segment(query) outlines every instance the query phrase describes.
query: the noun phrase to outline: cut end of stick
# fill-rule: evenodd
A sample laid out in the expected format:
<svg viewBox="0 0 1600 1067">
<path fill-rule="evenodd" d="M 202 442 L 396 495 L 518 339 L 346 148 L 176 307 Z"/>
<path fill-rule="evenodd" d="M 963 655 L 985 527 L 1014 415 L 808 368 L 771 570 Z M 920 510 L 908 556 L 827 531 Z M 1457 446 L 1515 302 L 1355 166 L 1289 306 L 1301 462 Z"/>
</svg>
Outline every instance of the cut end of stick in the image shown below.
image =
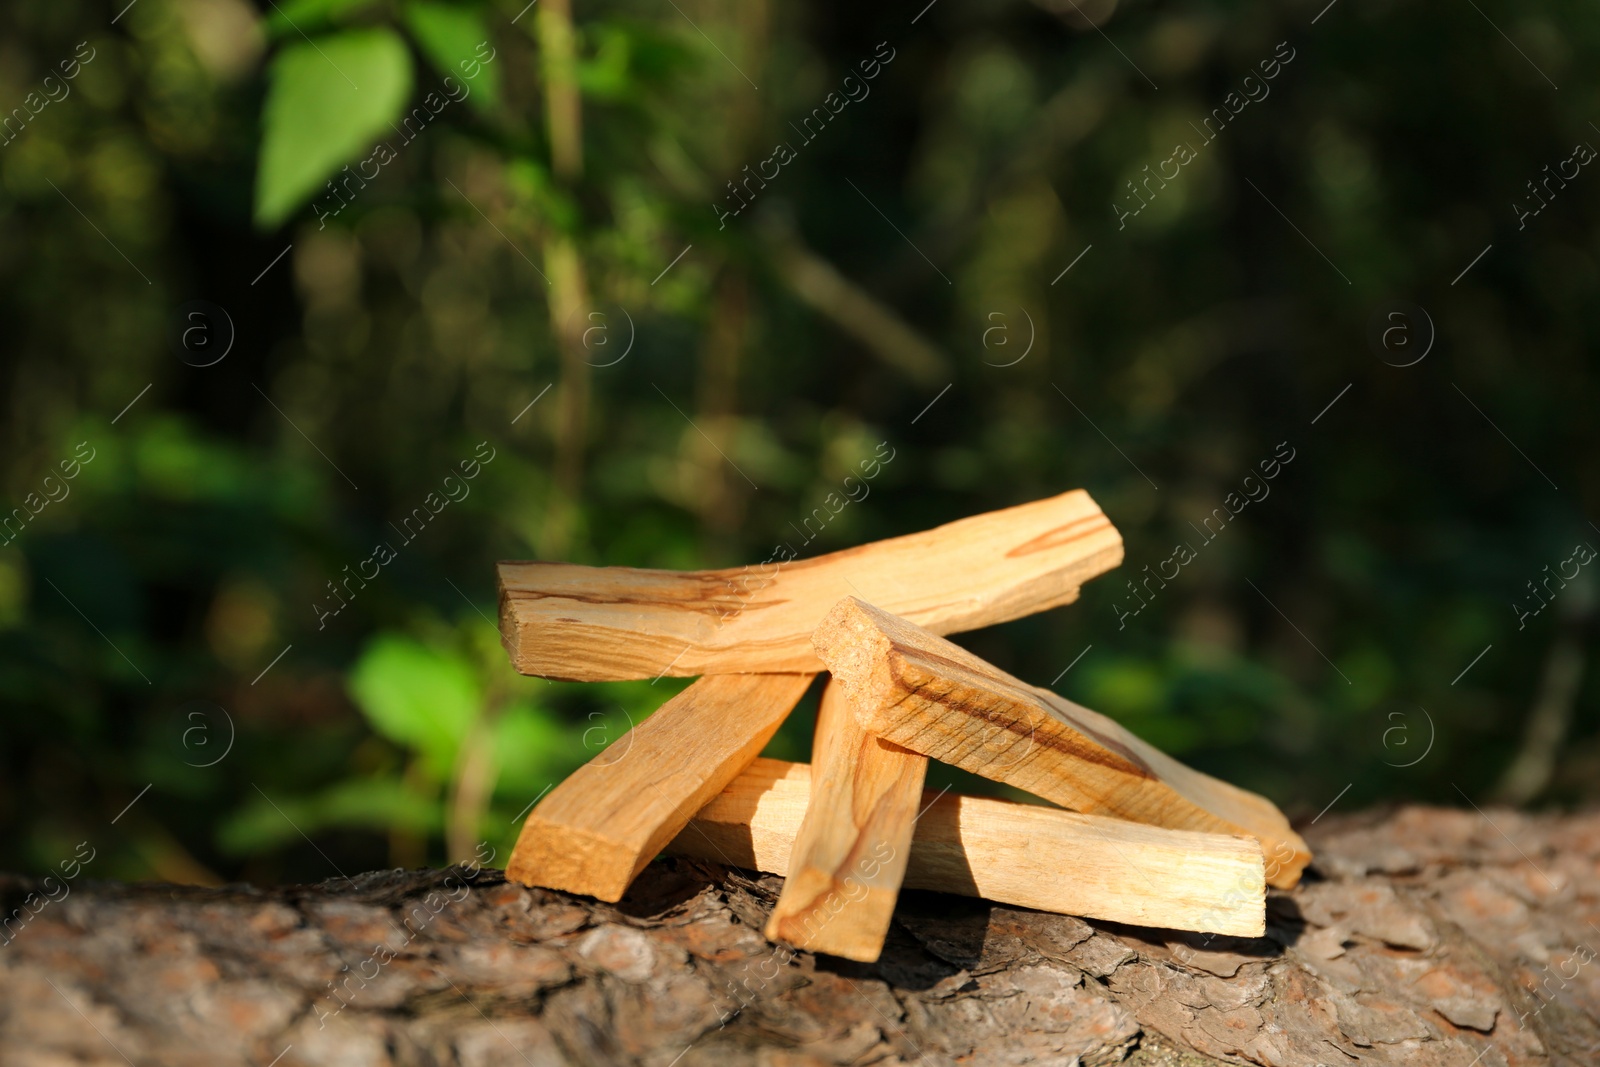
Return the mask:
<svg viewBox="0 0 1600 1067">
<path fill-rule="evenodd" d="M 851 595 L 838 601 L 813 633 L 812 642 L 818 656 L 851 695 L 859 714 L 868 714 L 885 701 L 871 699 L 897 693 L 899 687 L 892 668 L 904 658 L 899 656 L 900 648 L 915 647 L 929 641 L 936 644 L 940 661 L 987 679 L 999 679 L 1018 687 L 1031 688 L 1028 684 L 1004 672 L 943 637 L 935 635 L 907 619 Z M 852 686 L 861 691 L 859 699 L 851 691 Z"/>
<path fill-rule="evenodd" d="M 528 816 L 508 864 L 508 877 L 525 884 L 584 894 L 611 902 L 619 900 L 634 877 L 700 810 L 756 758 L 809 686 L 812 675 L 725 675 L 701 677 L 617 741 L 604 757 L 590 761 L 543 797 Z"/>
<path fill-rule="evenodd" d="M 849 878 L 841 880 L 812 869 L 788 876 L 784 889 L 786 899 L 806 901 L 786 914 L 773 913 L 764 930 L 766 938 L 818 953 L 823 953 L 866 963 L 876 962 L 882 951 L 897 892 L 868 886 Z"/>
<path fill-rule="evenodd" d="M 1313 859 L 1313 855 L 1305 841 L 1286 824 L 1280 832 L 1281 839 L 1269 845 L 1263 844 L 1265 854 L 1265 880 L 1267 885 L 1280 889 L 1292 889 L 1298 885 L 1305 869 Z"/>
<path fill-rule="evenodd" d="M 893 644 L 875 624 L 866 603 L 853 596 L 847 596 L 836 603 L 813 632 L 812 645 L 819 658 L 832 671 L 832 684 L 840 685 L 851 705 L 857 708 L 877 707 L 894 688 L 889 663 Z"/>
<path fill-rule="evenodd" d="M 570 826 L 547 823 L 534 813 L 525 823 L 505 872 L 506 879 L 526 886 L 558 890 L 591 896 L 609 903 L 620 901 L 630 883 L 651 857 L 626 844 Z"/>
<path fill-rule="evenodd" d="M 813 746 L 814 771 L 811 794 L 788 861 L 788 877 L 766 927 L 770 939 L 863 962 L 874 962 L 882 951 L 909 855 L 925 780 L 927 759 L 863 731 L 842 688 L 831 683 L 825 688 L 818 711 Z"/>
<path fill-rule="evenodd" d="M 573 573 L 586 569 L 567 564 L 503 561 L 497 565 L 499 592 L 498 622 L 502 644 L 514 669 L 523 674 L 559 681 L 586 682 L 657 677 L 669 673 L 676 677 L 701 674 L 701 670 L 661 670 L 685 651 L 685 643 L 649 633 L 630 631 L 628 641 L 617 641 L 617 634 L 627 627 L 627 608 L 614 605 L 607 611 L 587 610 L 570 587 Z M 527 587 L 551 586 L 549 601 L 568 599 L 573 614 L 554 614 L 546 597 L 527 595 Z M 594 649 L 606 650 L 597 657 Z"/>
</svg>

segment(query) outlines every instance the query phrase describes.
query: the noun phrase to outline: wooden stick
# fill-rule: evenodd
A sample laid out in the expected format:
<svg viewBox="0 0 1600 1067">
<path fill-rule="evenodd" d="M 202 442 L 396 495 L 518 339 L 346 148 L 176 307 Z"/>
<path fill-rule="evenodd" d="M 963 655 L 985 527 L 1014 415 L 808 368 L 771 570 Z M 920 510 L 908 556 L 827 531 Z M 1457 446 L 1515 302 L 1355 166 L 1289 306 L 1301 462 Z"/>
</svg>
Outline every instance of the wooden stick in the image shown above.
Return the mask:
<svg viewBox="0 0 1600 1067">
<path fill-rule="evenodd" d="M 785 885 L 764 932 L 770 939 L 863 962 L 875 962 L 882 950 L 908 857 L 927 767 L 926 758 L 865 733 L 838 686 L 830 682 L 824 691 L 818 713 L 812 756 L 815 774 L 809 803 L 795 839 Z M 844 907 L 830 908 L 838 894 L 843 895 Z"/>
<path fill-rule="evenodd" d="M 634 877 L 689 821 L 698 810 L 727 785 L 756 757 L 807 689 L 813 676 L 808 674 L 713 676 L 697 680 L 551 791 L 528 816 L 507 866 L 506 878 L 524 884 L 584 894 L 612 902 L 619 900 Z"/>
<path fill-rule="evenodd" d="M 1193 770 L 1140 739 L 1110 719 L 1041 688 L 1030 686 L 944 639 L 872 605 L 847 596 L 816 630 L 815 645 L 868 732 L 927 756 L 1018 787 L 1079 812 L 1106 814 L 1174 829 L 1250 834 L 1262 841 L 1270 884 L 1286 888 L 1294 886 L 1311 853 L 1278 809 L 1266 799 Z"/>
<path fill-rule="evenodd" d="M 822 669 L 809 641 L 815 626 L 839 598 L 855 592 L 940 634 L 968 630 L 1024 616 L 1076 600 L 1081 583 L 1116 566 L 1122 559 L 1121 537 L 1089 496 L 1082 490 L 962 520 L 930 530 L 801 561 L 788 546 L 765 564 L 741 569 L 687 572 L 535 562 L 499 563 L 501 633 L 514 667 L 522 673 L 569 680 L 620 680 L 715 673 L 814 672 Z"/>
<path fill-rule="evenodd" d="M 925 809 L 916 822 L 904 878 L 905 888 L 935 890 L 1065 914 L 1152 927 L 1252 937 L 1264 934 L 1265 891 L 1261 850 L 1254 838 L 1166 829 L 1010 801 L 929 792 L 923 798 Z M 697 815 L 666 852 L 783 875 L 787 873 L 793 845 L 810 802 L 810 767 L 761 757 Z M 842 910 L 843 891 L 827 906 Z"/>
</svg>

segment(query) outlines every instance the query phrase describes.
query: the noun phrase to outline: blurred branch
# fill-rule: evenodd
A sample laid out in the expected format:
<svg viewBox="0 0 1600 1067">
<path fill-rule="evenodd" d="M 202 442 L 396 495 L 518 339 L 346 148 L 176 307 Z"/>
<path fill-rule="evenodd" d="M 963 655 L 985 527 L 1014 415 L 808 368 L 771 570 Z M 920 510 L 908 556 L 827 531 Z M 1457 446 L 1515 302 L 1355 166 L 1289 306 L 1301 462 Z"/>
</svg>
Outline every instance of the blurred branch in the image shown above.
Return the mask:
<svg viewBox="0 0 1600 1067">
<path fill-rule="evenodd" d="M 446 828 L 447 856 L 454 862 L 461 862 L 462 858 L 474 855 L 483 821 L 499 772 L 499 765 L 493 745 L 493 727 L 497 716 L 493 707 L 488 707 L 476 719 L 463 743 L 456 769 Z"/>
<path fill-rule="evenodd" d="M 938 349 L 889 308 L 838 271 L 832 264 L 808 248 L 793 233 L 777 233 L 768 240 L 769 254 L 781 277 L 801 300 L 865 346 L 883 362 L 899 370 L 919 384 L 928 385 L 950 377 L 950 363 Z"/>
<path fill-rule="evenodd" d="M 545 92 L 547 133 L 549 139 L 552 170 L 558 179 L 569 184 L 580 176 L 583 167 L 581 103 L 577 81 L 576 46 L 570 0 L 543 0 L 538 9 L 537 26 Z"/>
<path fill-rule="evenodd" d="M 551 230 L 544 243 L 550 317 L 561 359 L 561 379 L 553 491 L 538 551 L 546 558 L 559 558 L 568 552 L 578 511 L 590 399 L 590 368 L 582 341 L 589 301 L 586 273 L 574 235 Z M 546 99 L 546 119 L 552 171 L 559 182 L 570 187 L 583 172 L 581 104 L 577 82 L 576 47 L 570 0 L 546 0 L 539 9 L 538 30 Z"/>
<path fill-rule="evenodd" d="M 1492 796 L 1496 803 L 1520 806 L 1529 803 L 1544 791 L 1551 779 L 1559 751 L 1565 740 L 1570 726 L 1574 703 L 1582 677 L 1584 664 L 1581 649 L 1575 634 L 1568 629 L 1558 637 L 1545 662 L 1538 697 L 1529 716 L 1522 746 L 1496 786 Z"/>
<path fill-rule="evenodd" d="M 1583 625 L 1590 613 L 1589 591 L 1579 586 L 1562 617 L 1557 636 L 1544 663 L 1538 695 L 1528 718 L 1521 748 L 1496 785 L 1492 797 L 1495 803 L 1522 806 L 1537 798 L 1549 786 L 1561 750 L 1567 738 L 1584 669 L 1582 646 Z"/>
<path fill-rule="evenodd" d="M 702 523 L 719 539 L 724 539 L 738 528 L 742 512 L 741 478 L 730 477 L 724 456 L 732 447 L 729 437 L 738 426 L 738 380 L 749 327 L 749 293 L 747 281 L 736 269 L 727 269 L 714 290 L 712 313 L 702 352 L 697 402 L 705 435 L 694 437 L 704 490 L 699 496 Z M 719 550 L 731 546 L 717 545 Z"/>
<path fill-rule="evenodd" d="M 585 270 L 573 237 L 553 232 L 545 238 L 545 269 L 550 281 L 548 300 L 551 321 L 561 360 L 557 441 L 552 495 L 539 548 L 542 558 L 558 559 L 566 553 L 573 533 L 581 488 L 590 398 L 590 369 L 583 342 L 588 296 Z"/>
</svg>

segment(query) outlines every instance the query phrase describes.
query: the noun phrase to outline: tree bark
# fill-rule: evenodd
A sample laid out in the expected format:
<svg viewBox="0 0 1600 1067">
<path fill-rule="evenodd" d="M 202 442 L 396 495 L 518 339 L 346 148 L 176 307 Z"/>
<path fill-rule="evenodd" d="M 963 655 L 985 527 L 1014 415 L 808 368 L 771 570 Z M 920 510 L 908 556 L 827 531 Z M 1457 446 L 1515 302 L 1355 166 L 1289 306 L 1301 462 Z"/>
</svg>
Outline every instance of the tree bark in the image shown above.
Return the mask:
<svg viewBox="0 0 1600 1067">
<path fill-rule="evenodd" d="M 759 935 L 782 880 L 681 860 L 657 860 L 619 905 L 508 884 L 496 871 L 381 871 L 309 886 L 198 888 L 0 878 L 0 917 L 13 915 L 0 948 L 0 1060 L 9 1065 L 509 1065 L 577 1065 L 1112 1064 L 1406 1065 L 1448 1067 L 1600 1064 L 1600 815 L 1535 816 L 1411 807 L 1323 821 L 1308 833 L 1318 858 L 1300 888 L 1270 895 L 1268 937 L 1214 939 L 1098 923 L 931 893 L 904 893 L 882 959 L 869 965 L 776 948 Z"/>
</svg>

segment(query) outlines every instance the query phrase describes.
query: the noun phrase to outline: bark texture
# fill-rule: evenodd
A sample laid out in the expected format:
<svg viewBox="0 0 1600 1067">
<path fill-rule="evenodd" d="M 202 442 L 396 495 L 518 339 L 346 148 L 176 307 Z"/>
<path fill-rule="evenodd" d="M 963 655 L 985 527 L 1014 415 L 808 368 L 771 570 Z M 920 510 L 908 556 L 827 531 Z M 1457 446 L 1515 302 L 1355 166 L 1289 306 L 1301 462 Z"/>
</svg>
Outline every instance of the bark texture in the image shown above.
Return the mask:
<svg viewBox="0 0 1600 1067">
<path fill-rule="evenodd" d="M 656 861 L 619 905 L 507 884 L 495 871 L 382 871 L 310 886 L 209 889 L 72 882 L 67 897 L 41 906 L 0 945 L 0 1061 L 7 1065 L 441 1065 L 531 1067 L 562 1065 L 1110 1064 L 1402 1065 L 1451 1067 L 1600 1064 L 1600 815 L 1546 817 L 1416 808 L 1325 820 L 1308 835 L 1319 857 L 1303 885 L 1271 896 L 1267 938 L 1214 940 L 1085 921 L 930 893 L 905 893 L 880 962 L 868 965 L 776 949 L 759 935 L 782 881 L 680 860 Z M 26 878 L 0 877 L 0 902 L 11 916 L 40 885 Z"/>
</svg>

